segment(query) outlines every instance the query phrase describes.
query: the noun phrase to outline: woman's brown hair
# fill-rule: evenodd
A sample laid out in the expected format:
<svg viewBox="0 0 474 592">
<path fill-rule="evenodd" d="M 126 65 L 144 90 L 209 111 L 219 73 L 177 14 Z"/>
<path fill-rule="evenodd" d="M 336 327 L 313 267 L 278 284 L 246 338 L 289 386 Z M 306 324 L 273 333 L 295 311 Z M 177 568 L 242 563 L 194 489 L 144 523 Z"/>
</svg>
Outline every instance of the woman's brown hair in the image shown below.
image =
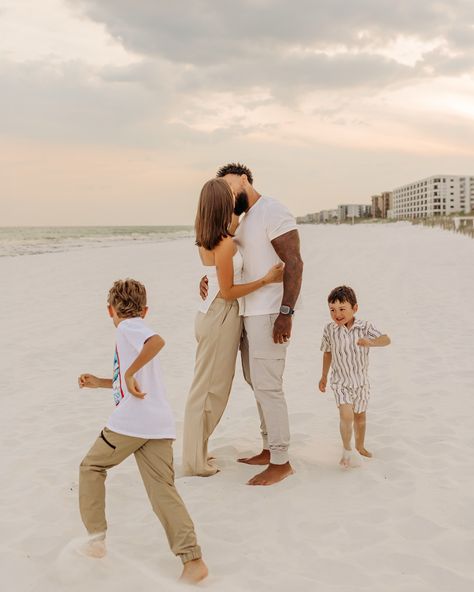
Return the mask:
<svg viewBox="0 0 474 592">
<path fill-rule="evenodd" d="M 208 250 L 213 250 L 221 241 L 225 237 L 232 236 L 229 231 L 229 227 L 231 223 L 234 206 L 233 194 L 230 187 L 227 182 L 220 178 L 212 179 L 205 183 L 201 191 L 197 211 L 195 223 L 196 245 L 204 248 Z"/>
</svg>

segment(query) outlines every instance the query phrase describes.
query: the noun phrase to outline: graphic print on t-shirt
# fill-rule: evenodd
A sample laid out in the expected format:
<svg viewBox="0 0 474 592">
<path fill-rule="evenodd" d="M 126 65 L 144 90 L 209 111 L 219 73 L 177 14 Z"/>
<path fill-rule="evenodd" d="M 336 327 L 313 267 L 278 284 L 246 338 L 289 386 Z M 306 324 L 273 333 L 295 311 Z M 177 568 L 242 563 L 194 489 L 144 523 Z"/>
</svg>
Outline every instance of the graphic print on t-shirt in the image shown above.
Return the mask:
<svg viewBox="0 0 474 592">
<path fill-rule="evenodd" d="M 115 405 L 119 405 L 124 396 L 121 383 L 120 366 L 120 362 L 118 354 L 117 348 L 115 348 L 114 360 L 113 369 L 113 375 L 112 384 L 113 396 L 115 403 Z"/>
</svg>

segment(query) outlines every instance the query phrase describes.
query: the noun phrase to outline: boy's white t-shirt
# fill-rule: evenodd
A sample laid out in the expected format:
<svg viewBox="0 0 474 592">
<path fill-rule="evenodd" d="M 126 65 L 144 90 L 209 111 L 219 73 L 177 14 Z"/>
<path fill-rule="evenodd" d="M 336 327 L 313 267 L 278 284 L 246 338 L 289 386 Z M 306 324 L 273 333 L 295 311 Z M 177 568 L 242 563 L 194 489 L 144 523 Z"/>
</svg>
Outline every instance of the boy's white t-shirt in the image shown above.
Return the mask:
<svg viewBox="0 0 474 592">
<path fill-rule="evenodd" d="M 257 201 L 246 213 L 240 223 L 235 235 L 243 258 L 243 266 L 242 283 L 248 283 L 261 278 L 269 271 L 272 266 L 281 262 L 271 243 L 272 240 L 297 228 L 296 222 L 294 217 L 285 206 L 273 198 L 261 196 Z M 283 283 L 273 283 L 265 286 L 244 297 L 244 316 L 252 316 L 279 313 L 283 294 Z"/>
<path fill-rule="evenodd" d="M 106 425 L 111 431 L 130 436 L 149 439 L 176 439 L 175 423 L 172 411 L 167 399 L 159 360 L 156 356 L 134 375 L 142 392 L 146 393 L 145 399 L 136 398 L 128 392 L 124 379 L 126 371 L 135 360 L 141 351 L 146 340 L 157 333 L 148 328 L 141 317 L 136 317 L 122 320 L 116 329 L 116 346 L 114 362 L 113 385 L 113 394 L 116 406 Z"/>
</svg>

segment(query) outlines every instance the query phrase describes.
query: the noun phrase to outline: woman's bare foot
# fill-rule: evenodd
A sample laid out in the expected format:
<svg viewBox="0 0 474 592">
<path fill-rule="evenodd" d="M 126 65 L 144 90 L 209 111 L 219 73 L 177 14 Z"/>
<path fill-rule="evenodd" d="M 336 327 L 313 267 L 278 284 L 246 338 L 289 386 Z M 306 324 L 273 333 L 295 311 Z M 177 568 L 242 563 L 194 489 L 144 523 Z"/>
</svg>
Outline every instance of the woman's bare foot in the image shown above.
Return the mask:
<svg viewBox="0 0 474 592">
<path fill-rule="evenodd" d="M 252 465 L 266 465 L 270 464 L 270 451 L 266 449 L 263 449 L 262 452 L 257 455 L 251 457 L 243 458 L 238 458 L 238 462 L 247 464 Z"/>
<path fill-rule="evenodd" d="M 262 472 L 256 475 L 248 481 L 247 485 L 271 485 L 283 480 L 283 479 L 295 473 L 289 462 L 282 465 L 271 464 Z"/>
<path fill-rule="evenodd" d="M 208 575 L 208 569 L 206 565 L 202 559 L 197 559 L 186 562 L 183 567 L 183 571 L 179 581 L 189 584 L 196 584 L 205 579 Z"/>
<path fill-rule="evenodd" d="M 357 452 L 358 450 L 359 454 L 365 457 L 372 458 L 373 454 L 367 450 L 366 451 L 365 447 L 361 446 L 362 447 L 357 447 Z"/>
</svg>

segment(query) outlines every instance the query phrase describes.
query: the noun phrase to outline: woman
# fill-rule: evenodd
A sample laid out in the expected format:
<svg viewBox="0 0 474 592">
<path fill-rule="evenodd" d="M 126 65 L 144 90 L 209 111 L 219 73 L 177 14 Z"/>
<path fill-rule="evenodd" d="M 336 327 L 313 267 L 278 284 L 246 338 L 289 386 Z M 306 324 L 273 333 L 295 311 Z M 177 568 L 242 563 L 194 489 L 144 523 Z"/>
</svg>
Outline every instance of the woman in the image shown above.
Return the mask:
<svg viewBox="0 0 474 592">
<path fill-rule="evenodd" d="M 270 283 L 281 282 L 283 275 L 283 263 L 272 267 L 266 275 L 258 280 L 244 284 L 240 284 L 243 262 L 232 233 L 238 225 L 238 218 L 233 215 L 234 197 L 229 185 L 223 179 L 217 178 L 207 182 L 201 191 L 195 223 L 196 241 L 204 272 L 208 279 L 208 296 L 200 305 L 195 324 L 197 347 L 194 377 L 186 404 L 184 424 L 183 469 L 186 475 L 210 476 L 219 471 L 214 459 L 208 458 L 207 449 L 208 440 L 220 420 L 227 403 L 233 380 L 242 327 L 240 304 L 238 299 Z"/>
</svg>

